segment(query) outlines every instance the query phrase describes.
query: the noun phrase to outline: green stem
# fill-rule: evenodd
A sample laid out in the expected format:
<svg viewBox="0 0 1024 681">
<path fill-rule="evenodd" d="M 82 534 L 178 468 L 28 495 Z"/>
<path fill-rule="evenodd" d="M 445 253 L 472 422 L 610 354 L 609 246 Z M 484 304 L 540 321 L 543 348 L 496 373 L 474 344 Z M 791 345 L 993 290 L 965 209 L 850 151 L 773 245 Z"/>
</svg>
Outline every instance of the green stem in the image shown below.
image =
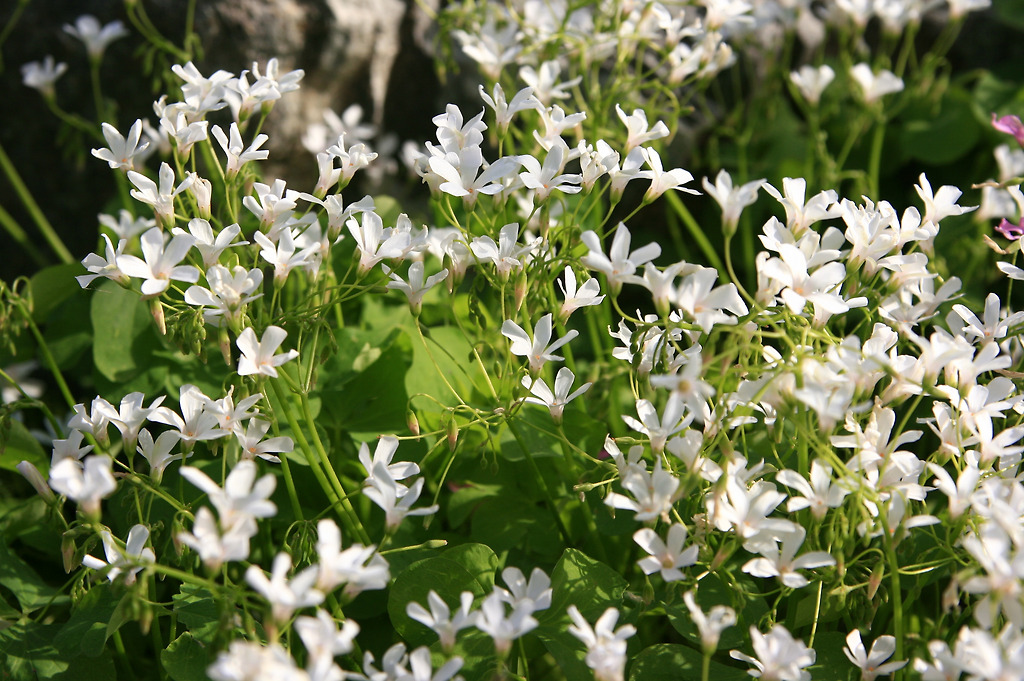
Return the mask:
<svg viewBox="0 0 1024 681">
<path fill-rule="evenodd" d="M 0 205 L 0 223 L 14 241 L 24 249 L 39 268 L 45 267 L 48 263 L 45 257 L 35 246 L 28 237 L 26 233 L 8 212 Z"/>
<path fill-rule="evenodd" d="M 870 153 L 868 171 L 868 191 L 869 195 L 874 201 L 878 201 L 882 198 L 879 194 L 879 180 L 882 151 L 886 126 L 883 118 L 876 125 L 872 139 L 872 143 Z"/>
<path fill-rule="evenodd" d="M 682 201 L 674 191 L 664 193 L 672 207 L 680 217 L 685 224 L 711 266 L 720 271 L 725 269 L 723 263 L 700 226 Z"/>
<path fill-rule="evenodd" d="M 13 301 L 26 321 L 37 343 L 45 364 L 52 374 L 62 395 L 67 403 L 69 408 L 73 408 L 76 403 L 66 382 L 46 342 L 34 321 L 30 312 L 26 307 L 23 299 L 18 298 Z"/>
<path fill-rule="evenodd" d="M 371 541 L 352 505 L 347 491 L 335 472 L 325 448 L 316 429 L 314 420 L 312 416 L 309 399 L 307 393 L 299 393 L 303 415 L 309 428 L 312 439 L 323 466 L 329 478 L 336 489 L 341 490 L 340 499 L 346 511 L 350 516 L 359 539 L 365 545 L 369 545 Z"/>
<path fill-rule="evenodd" d="M 0 165 L 34 221 L 48 243 L 63 263 L 73 263 L 75 259 L 55 231 L 28 190 L 10 159 L 0 144 Z"/>
</svg>

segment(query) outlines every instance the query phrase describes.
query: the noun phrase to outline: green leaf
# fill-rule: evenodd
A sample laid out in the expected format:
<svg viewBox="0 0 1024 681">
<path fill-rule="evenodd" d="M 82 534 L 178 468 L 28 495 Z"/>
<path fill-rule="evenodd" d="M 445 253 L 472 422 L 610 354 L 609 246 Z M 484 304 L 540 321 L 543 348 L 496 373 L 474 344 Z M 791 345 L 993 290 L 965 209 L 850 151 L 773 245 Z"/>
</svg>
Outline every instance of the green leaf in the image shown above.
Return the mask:
<svg viewBox="0 0 1024 681">
<path fill-rule="evenodd" d="M 95 340 L 93 347 L 93 357 L 96 369 L 104 377 L 113 382 L 124 381 L 146 368 L 151 360 L 151 353 L 160 346 L 154 332 L 148 305 L 136 292 L 124 289 L 113 282 L 105 282 L 94 294 L 91 301 L 90 313 Z"/>
<path fill-rule="evenodd" d="M 190 632 L 185 632 L 160 653 L 160 661 L 169 677 L 175 681 L 209 681 L 205 670 L 209 664 L 209 653 L 202 643 L 196 640 Z"/>
<path fill-rule="evenodd" d="M 62 627 L 58 624 L 45 625 L 34 622 L 20 622 L 0 631 L 0 678 L 13 681 L 36 681 L 42 679 L 49 679 L 65 681 L 111 681 L 117 677 L 110 653 L 105 652 L 97 657 L 85 657 L 63 654 L 51 643 Z"/>
<path fill-rule="evenodd" d="M 534 458 L 563 457 L 558 434 L 547 409 L 524 409 L 516 416 L 514 424 L 516 431 L 512 432 L 511 427 L 502 428 L 499 438 L 501 456 L 508 461 L 521 461 L 525 459 L 524 447 L 528 449 Z M 515 437 L 516 432 L 523 444 Z"/>
<path fill-rule="evenodd" d="M 470 481 L 448 496 L 447 509 L 448 522 L 454 528 L 459 527 L 474 511 L 482 501 L 499 495 L 503 489 L 503 485 L 491 484 L 483 484 Z"/>
<path fill-rule="evenodd" d="M 396 576 L 388 598 L 388 611 L 394 628 L 406 641 L 411 648 L 436 641 L 436 634 L 423 625 L 407 617 L 406 607 L 409 602 L 418 602 L 426 607 L 428 591 L 433 590 L 453 609 L 457 607 L 461 592 L 470 591 L 478 599 L 490 594 L 494 585 L 494 574 L 498 564 L 498 558 L 491 549 L 481 544 L 465 544 L 445 550 L 441 555 L 416 562 Z"/>
<path fill-rule="evenodd" d="M 64 301 L 77 293 L 82 293 L 82 288 L 74 277 L 85 272 L 83 266 L 79 263 L 71 263 L 47 267 L 34 274 L 29 281 L 28 290 L 31 300 L 33 320 L 38 323 L 45 322 L 51 313 Z"/>
<path fill-rule="evenodd" d="M 954 162 L 972 149 L 978 140 L 980 133 L 979 125 L 973 113 L 970 96 L 960 91 L 951 91 L 942 100 L 939 111 L 929 110 L 917 112 L 915 117 L 905 121 L 899 140 L 905 155 L 909 158 L 935 165 L 944 165 Z"/>
<path fill-rule="evenodd" d="M 187 626 L 194 638 L 208 643 L 212 641 L 219 632 L 221 620 L 221 612 L 211 592 L 203 587 L 189 584 L 182 584 L 179 593 L 173 596 L 173 610 L 179 620 Z"/>
<path fill-rule="evenodd" d="M 426 332 L 425 343 L 420 339 L 414 323 L 407 326 L 413 354 L 412 363 L 404 379 L 407 395 L 427 394 L 435 398 L 443 405 L 454 406 L 460 403 L 451 388 L 457 391 L 462 398 L 470 402 L 476 390 L 476 380 L 483 386 L 484 382 L 472 352 L 472 347 L 458 328 L 450 327 L 433 328 Z M 427 400 L 417 400 L 417 408 L 435 410 L 439 408 Z"/>
<path fill-rule="evenodd" d="M 579 550 L 567 548 L 551 573 L 552 587 L 552 606 L 539 617 L 541 624 L 549 626 L 556 621 L 569 620 L 566 612 L 569 605 L 575 605 L 588 620 L 594 621 L 610 606 L 621 608 L 623 595 L 628 583 L 617 571 L 605 564 L 591 558 Z"/>
<path fill-rule="evenodd" d="M 494 551 L 499 553 L 517 547 L 527 552 L 538 545 L 551 547 L 552 543 L 561 548 L 559 537 L 550 514 L 522 499 L 505 496 L 486 500 L 476 510 L 472 517 L 471 536 L 475 539 L 486 542 Z"/>
<path fill-rule="evenodd" d="M 22 423 L 11 418 L 6 418 L 0 425 L 0 468 L 15 471 L 17 466 L 22 460 L 26 460 L 33 464 L 45 478 L 48 474 L 49 464 L 49 458 L 38 441 L 33 437 Z"/>
<path fill-rule="evenodd" d="M 101 584 L 89 590 L 81 600 L 76 604 L 71 616 L 54 639 L 54 643 L 63 654 L 69 657 L 84 656 L 95 657 L 103 652 L 107 639 L 113 632 L 108 629 L 108 625 L 121 603 L 127 596 L 118 599 L 112 595 L 108 584 Z"/>
<path fill-rule="evenodd" d="M 30 612 L 48 604 L 57 596 L 57 590 L 46 584 L 30 566 L 10 550 L 4 539 L 0 536 L 0 584 L 10 590 L 18 600 L 23 611 Z M 60 596 L 59 600 L 65 600 L 67 596 Z"/>
<path fill-rule="evenodd" d="M 397 345 L 392 344 L 380 354 L 370 353 L 364 349 L 365 355 L 378 358 L 345 383 L 343 388 L 339 390 L 332 384 L 322 390 L 323 408 L 330 424 L 350 432 L 355 439 L 372 439 L 383 432 L 396 432 L 405 429 L 408 397 L 402 388 L 410 362 L 408 353 Z M 358 359 L 353 369 L 360 364 Z"/>
<path fill-rule="evenodd" d="M 702 681 L 702 652 L 680 644 L 656 644 L 645 649 L 633 659 L 629 674 L 629 681 Z M 742 681 L 751 678 L 744 671 L 711 660 L 709 677 L 717 681 Z"/>
<path fill-rule="evenodd" d="M 1003 23 L 1015 29 L 1024 30 L 1024 0 L 1000 0 L 993 3 L 993 10 L 997 18 Z"/>
</svg>

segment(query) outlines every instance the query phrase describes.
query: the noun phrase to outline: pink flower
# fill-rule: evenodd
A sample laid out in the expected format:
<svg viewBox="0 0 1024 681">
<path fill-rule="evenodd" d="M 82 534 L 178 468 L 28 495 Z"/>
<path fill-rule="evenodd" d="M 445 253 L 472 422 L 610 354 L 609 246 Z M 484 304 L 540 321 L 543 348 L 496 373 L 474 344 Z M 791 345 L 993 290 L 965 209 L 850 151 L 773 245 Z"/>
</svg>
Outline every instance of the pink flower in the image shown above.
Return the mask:
<svg viewBox="0 0 1024 681">
<path fill-rule="evenodd" d="M 1024 235 L 1024 218 L 1018 223 L 1013 223 L 1004 218 L 994 229 L 1005 238 L 1011 240 L 1016 240 Z"/>
<path fill-rule="evenodd" d="M 996 114 L 992 112 L 992 127 L 998 131 L 1014 136 L 1020 145 L 1024 147 L 1024 126 L 1018 116 L 1004 116 L 998 119 Z"/>
</svg>

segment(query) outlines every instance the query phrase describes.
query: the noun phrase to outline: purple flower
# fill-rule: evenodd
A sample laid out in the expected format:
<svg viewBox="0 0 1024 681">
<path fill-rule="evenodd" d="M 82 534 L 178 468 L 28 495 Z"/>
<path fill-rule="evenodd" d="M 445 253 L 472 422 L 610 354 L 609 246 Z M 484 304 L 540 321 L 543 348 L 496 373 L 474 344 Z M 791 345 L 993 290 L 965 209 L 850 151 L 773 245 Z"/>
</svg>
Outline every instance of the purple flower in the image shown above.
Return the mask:
<svg viewBox="0 0 1024 681">
<path fill-rule="evenodd" d="M 992 115 L 992 126 L 998 131 L 1008 134 L 1013 135 L 1021 146 L 1024 146 L 1024 126 L 1018 116 L 1005 116 L 998 118 L 994 112 Z"/>
</svg>

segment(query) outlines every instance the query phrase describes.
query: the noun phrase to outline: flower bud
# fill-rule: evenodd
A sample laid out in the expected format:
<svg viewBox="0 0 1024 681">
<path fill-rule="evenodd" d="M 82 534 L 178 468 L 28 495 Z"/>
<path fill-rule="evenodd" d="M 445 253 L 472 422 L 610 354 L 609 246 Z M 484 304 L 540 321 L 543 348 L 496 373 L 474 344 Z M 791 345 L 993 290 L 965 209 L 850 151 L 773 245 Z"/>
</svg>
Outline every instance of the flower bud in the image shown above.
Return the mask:
<svg viewBox="0 0 1024 681">
<path fill-rule="evenodd" d="M 212 185 L 210 181 L 200 177 L 197 173 L 192 173 L 193 180 L 188 190 L 193 194 L 196 201 L 198 209 L 198 217 L 209 221 L 211 217 Z"/>
<path fill-rule="evenodd" d="M 61 550 L 65 572 L 70 573 L 78 564 L 79 562 L 75 557 L 77 549 L 73 534 L 74 531 L 64 532 L 61 541 Z"/>
<path fill-rule="evenodd" d="M 49 486 L 37 468 L 30 462 L 23 460 L 16 467 L 19 472 L 24 476 L 40 496 L 41 496 L 48 502 L 53 502 L 56 498 Z"/>
<path fill-rule="evenodd" d="M 159 331 L 161 335 L 167 335 L 166 324 L 163 308 L 159 298 L 153 298 L 150 302 L 150 309 Z"/>
<path fill-rule="evenodd" d="M 218 337 L 218 343 L 223 359 L 228 367 L 233 367 L 232 360 L 231 341 L 227 327 L 223 327 L 219 330 Z"/>
<path fill-rule="evenodd" d="M 514 309 L 517 313 L 522 305 L 526 295 L 527 289 L 527 276 L 525 270 L 521 270 L 515 279 L 514 296 Z"/>
<path fill-rule="evenodd" d="M 407 412 L 407 424 L 409 429 L 414 435 L 419 436 L 420 434 L 420 429 L 417 417 L 414 411 L 410 409 Z"/>
<path fill-rule="evenodd" d="M 458 436 L 459 432 L 457 423 L 455 419 L 451 418 L 448 422 L 447 427 L 447 440 L 450 451 L 454 452 L 457 445 Z"/>
<path fill-rule="evenodd" d="M 879 561 L 872 572 L 868 581 L 867 590 L 867 595 L 869 599 L 873 599 L 884 577 L 884 561 Z"/>
</svg>

